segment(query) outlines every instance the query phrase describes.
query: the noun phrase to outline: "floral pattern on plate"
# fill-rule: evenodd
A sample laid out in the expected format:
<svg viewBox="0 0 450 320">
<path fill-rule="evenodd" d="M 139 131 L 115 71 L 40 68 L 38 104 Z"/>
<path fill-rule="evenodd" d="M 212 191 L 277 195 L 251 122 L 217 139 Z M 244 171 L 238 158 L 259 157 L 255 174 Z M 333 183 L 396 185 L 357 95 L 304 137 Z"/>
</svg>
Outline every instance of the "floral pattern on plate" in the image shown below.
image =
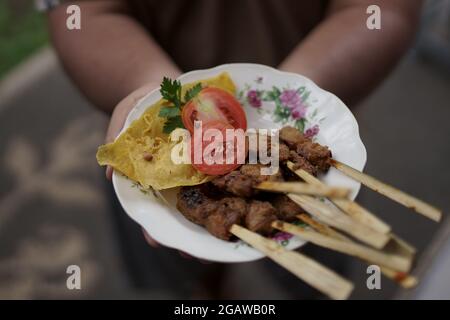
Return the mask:
<svg viewBox="0 0 450 320">
<path fill-rule="evenodd" d="M 311 96 L 311 91 L 304 86 L 300 86 L 295 88 L 274 86 L 270 89 L 266 89 L 260 88 L 264 80 L 260 75 L 254 80 L 254 84 L 246 83 L 242 90 L 238 90 L 237 97 L 242 105 L 255 109 L 260 115 L 269 114 L 275 123 L 279 123 L 283 126 L 288 124 L 294 126 L 310 138 L 314 138 L 320 131 L 320 124 L 325 118 L 319 118 L 317 109 L 311 107 L 311 101 L 316 102 Z M 267 106 L 264 104 L 270 104 L 273 106 Z"/>
</svg>

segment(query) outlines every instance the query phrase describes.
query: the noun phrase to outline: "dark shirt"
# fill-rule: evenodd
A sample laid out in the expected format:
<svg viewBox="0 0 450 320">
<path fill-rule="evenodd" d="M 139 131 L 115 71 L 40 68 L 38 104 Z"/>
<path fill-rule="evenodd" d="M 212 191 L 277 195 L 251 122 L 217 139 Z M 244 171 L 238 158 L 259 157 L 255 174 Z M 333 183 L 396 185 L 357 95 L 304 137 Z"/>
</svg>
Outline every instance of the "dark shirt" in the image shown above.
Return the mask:
<svg viewBox="0 0 450 320">
<path fill-rule="evenodd" d="M 222 63 L 239 62 L 251 62 L 277 66 L 289 53 L 312 29 L 323 18 L 328 1 L 318 0 L 200 0 L 128 0 L 127 2 L 133 15 L 141 22 L 154 38 L 179 66 L 183 71 L 211 67 Z"/>
</svg>

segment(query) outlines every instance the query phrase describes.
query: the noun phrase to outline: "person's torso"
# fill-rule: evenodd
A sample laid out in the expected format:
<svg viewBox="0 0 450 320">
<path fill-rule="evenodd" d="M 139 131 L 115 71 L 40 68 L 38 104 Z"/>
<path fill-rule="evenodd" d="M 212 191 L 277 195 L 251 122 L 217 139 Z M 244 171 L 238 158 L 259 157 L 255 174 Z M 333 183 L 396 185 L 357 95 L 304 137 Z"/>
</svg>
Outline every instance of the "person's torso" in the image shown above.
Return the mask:
<svg viewBox="0 0 450 320">
<path fill-rule="evenodd" d="M 148 0 L 127 0 L 133 14 L 149 31 L 155 39 L 175 61 L 183 71 L 211 67 L 222 63 L 239 62 L 246 62 L 259 63 L 275 66 L 281 62 L 286 56 L 320 21 L 324 14 L 327 2 L 323 0 L 305 1 L 297 0 Z"/>
</svg>

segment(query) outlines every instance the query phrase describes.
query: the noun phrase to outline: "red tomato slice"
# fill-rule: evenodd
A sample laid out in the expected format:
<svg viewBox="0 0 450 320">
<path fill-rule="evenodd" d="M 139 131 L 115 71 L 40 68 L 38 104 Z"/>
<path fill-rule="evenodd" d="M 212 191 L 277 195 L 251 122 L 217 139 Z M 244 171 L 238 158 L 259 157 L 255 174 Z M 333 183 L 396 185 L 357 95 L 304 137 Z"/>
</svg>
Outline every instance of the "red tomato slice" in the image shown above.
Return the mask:
<svg viewBox="0 0 450 320">
<path fill-rule="evenodd" d="M 199 171 L 208 175 L 222 175 L 232 171 L 241 165 L 237 161 L 237 145 L 236 140 L 232 152 L 234 161 L 230 164 L 226 164 L 226 149 L 231 146 L 226 139 L 226 129 L 236 129 L 231 124 L 217 120 L 213 120 L 202 125 L 203 132 L 202 141 L 196 142 L 193 136 L 191 140 L 191 154 L 192 166 Z M 223 139 L 221 142 L 222 152 L 222 163 L 207 163 L 203 156 L 209 145 L 214 143 L 216 136 L 210 140 L 204 139 L 207 129 L 216 129 L 221 132 Z M 195 163 L 195 159 L 194 156 L 196 152 L 202 163 Z M 214 149 L 212 144 L 210 147 Z"/>
<path fill-rule="evenodd" d="M 245 113 L 242 107 L 235 97 L 222 89 L 212 87 L 208 87 L 201 90 L 198 95 L 184 106 L 182 112 L 182 120 L 185 127 L 188 130 L 192 133 L 194 128 L 194 121 L 198 120 L 202 121 L 204 126 L 208 122 L 217 120 L 223 122 L 231 124 L 234 128 L 247 129 L 247 122 Z"/>
</svg>

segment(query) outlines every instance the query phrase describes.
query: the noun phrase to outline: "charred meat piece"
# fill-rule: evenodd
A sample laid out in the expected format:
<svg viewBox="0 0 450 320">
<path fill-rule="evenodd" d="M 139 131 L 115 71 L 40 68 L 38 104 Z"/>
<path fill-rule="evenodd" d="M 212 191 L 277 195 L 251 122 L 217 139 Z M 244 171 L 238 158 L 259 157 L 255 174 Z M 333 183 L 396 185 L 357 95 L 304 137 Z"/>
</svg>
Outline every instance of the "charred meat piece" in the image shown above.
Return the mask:
<svg viewBox="0 0 450 320">
<path fill-rule="evenodd" d="M 244 199 L 233 197 L 228 197 L 220 200 L 218 203 L 217 209 L 211 214 L 208 217 L 205 222 L 205 226 L 208 231 L 213 235 L 223 240 L 230 240 L 232 235 L 229 230 L 233 224 L 241 225 L 247 211 L 247 205 Z"/>
<path fill-rule="evenodd" d="M 229 232 L 229 228 L 234 224 L 241 224 L 242 218 L 237 212 L 232 211 L 224 214 L 217 212 L 212 213 L 208 218 L 205 224 L 206 229 L 214 236 L 218 238 L 223 240 L 228 241 L 232 238 L 232 234 Z"/>
<path fill-rule="evenodd" d="M 295 148 L 298 143 L 302 143 L 303 141 L 307 140 L 301 132 L 297 129 L 293 127 L 289 126 L 286 126 L 279 130 L 279 139 L 283 142 L 291 149 Z"/>
<path fill-rule="evenodd" d="M 231 211 L 239 213 L 240 216 L 245 216 L 247 212 L 247 204 L 245 200 L 241 198 L 235 197 L 228 197 L 224 198 L 219 201 L 219 205 L 217 209 L 217 211 L 223 213 Z"/>
<path fill-rule="evenodd" d="M 248 206 L 248 211 L 245 220 L 245 224 L 248 229 L 255 232 L 266 235 L 272 233 L 273 229 L 271 225 L 277 218 L 277 211 L 269 202 L 263 201 L 252 200 Z"/>
<path fill-rule="evenodd" d="M 283 180 L 283 178 L 281 173 L 279 170 L 277 173 L 270 175 L 262 175 L 260 170 L 266 166 L 259 164 L 245 164 L 247 165 L 242 165 L 240 168 L 240 173 L 248 177 L 252 178 L 255 184 L 256 185 L 264 181 L 279 181 Z"/>
<path fill-rule="evenodd" d="M 332 155 L 330 150 L 325 146 L 315 143 L 309 139 L 304 137 L 302 133 L 295 128 L 287 126 L 280 130 L 279 137 L 280 135 L 280 140 L 287 144 L 290 149 L 296 152 L 307 160 L 319 170 L 325 172 L 329 169 L 330 165 L 330 160 Z"/>
<path fill-rule="evenodd" d="M 308 160 L 294 151 L 290 151 L 289 158 L 290 161 L 294 163 L 294 165 L 293 169 L 295 170 L 302 169 L 311 174 L 312 175 L 316 176 L 317 174 L 317 168 L 311 164 Z"/>
<path fill-rule="evenodd" d="M 235 197 L 227 197 L 219 200 L 208 197 L 202 185 L 193 187 L 183 187 L 178 194 L 177 208 L 186 218 L 192 222 L 205 227 L 213 235 L 224 240 L 229 240 L 232 236 L 229 232 L 229 228 L 234 224 L 242 224 L 247 211 L 247 204 L 244 199 Z"/>
<path fill-rule="evenodd" d="M 270 198 L 270 202 L 277 211 L 278 219 L 289 222 L 297 219 L 296 216 L 300 214 L 306 212 L 302 208 L 295 203 L 284 194 L 275 194 Z"/>
<path fill-rule="evenodd" d="M 283 163 L 284 162 L 288 161 L 290 156 L 290 152 L 289 148 L 286 144 L 282 143 L 280 143 L 279 146 L 279 161 Z"/>
<path fill-rule="evenodd" d="M 240 171 L 232 171 L 232 172 L 214 179 L 211 182 L 214 186 L 226 192 L 236 195 L 244 197 L 251 197 L 254 193 L 253 187 L 254 183 L 253 179 L 240 173 Z"/>
<path fill-rule="evenodd" d="M 256 194 L 257 190 L 254 189 L 255 186 L 264 181 L 275 181 L 282 180 L 282 176 L 280 172 L 276 174 L 272 175 L 261 175 L 261 169 L 263 166 L 259 164 L 248 164 L 240 167 L 239 171 L 234 171 L 230 173 L 212 180 L 212 184 L 218 188 L 237 196 L 246 197 L 250 197 Z"/>
<path fill-rule="evenodd" d="M 330 150 L 325 146 L 309 141 L 307 142 L 297 144 L 296 149 L 297 153 L 305 158 L 312 164 L 316 166 L 319 171 L 325 172 L 329 170 L 331 157 L 332 155 Z"/>
<path fill-rule="evenodd" d="M 196 224 L 203 225 L 208 216 L 217 209 L 218 203 L 206 196 L 202 190 L 201 186 L 197 186 L 195 187 L 182 187 L 177 195 L 178 199 L 177 204 L 177 208 L 187 219 Z"/>
</svg>

